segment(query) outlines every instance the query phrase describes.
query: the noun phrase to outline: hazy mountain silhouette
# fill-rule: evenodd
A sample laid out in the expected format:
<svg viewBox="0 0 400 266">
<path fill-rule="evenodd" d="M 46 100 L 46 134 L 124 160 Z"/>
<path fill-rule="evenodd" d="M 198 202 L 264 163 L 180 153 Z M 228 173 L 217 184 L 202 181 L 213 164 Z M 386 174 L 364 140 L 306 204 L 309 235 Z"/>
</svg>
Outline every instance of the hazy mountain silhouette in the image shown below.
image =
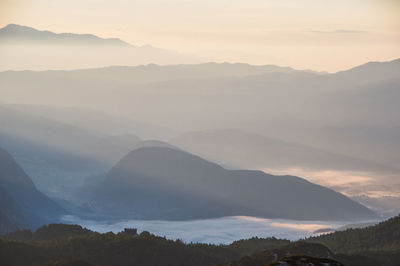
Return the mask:
<svg viewBox="0 0 400 266">
<path fill-rule="evenodd" d="M 131 46 L 129 44 L 116 38 L 101 38 L 91 34 L 84 34 L 64 33 L 58 34 L 48 31 L 41 31 L 31 27 L 14 24 L 10 24 L 0 29 L 0 40 L 3 42 L 23 43 L 30 42 L 34 43 L 51 44 L 57 44 L 80 45 L 100 45 L 123 46 Z"/>
<path fill-rule="evenodd" d="M 20 72 L 0 72 L 0 81 L 7 96 L 4 101 L 31 104 L 45 104 L 49 102 L 56 106 L 64 106 L 66 102 L 73 102 L 76 107 L 105 111 L 112 110 L 112 117 L 121 116 L 159 126 L 157 137 L 164 139 L 171 136 L 171 132 L 162 128 L 173 128 L 177 133 L 197 130 L 229 128 L 243 130 L 261 135 L 315 148 L 324 151 L 339 154 L 374 165 L 378 164 L 385 167 L 387 172 L 398 172 L 400 157 L 397 138 L 399 130 L 399 106 L 396 101 L 398 94 L 400 59 L 388 62 L 370 63 L 342 72 L 320 75 L 276 67 L 252 66 L 241 64 L 213 64 L 162 66 L 153 65 L 132 67 L 112 67 L 74 71 Z M 76 117 L 81 117 L 85 112 L 76 112 Z M 30 97 L 20 97 L 29 93 Z M 121 120 L 117 125 L 124 124 Z M 53 113 L 49 108 L 47 113 Z M 149 138 L 154 138 L 153 132 Z M 115 121 L 111 118 L 106 120 Z"/>
<path fill-rule="evenodd" d="M 132 134 L 116 135 L 107 135 L 83 129 L 63 123 L 24 112 L 17 111 L 9 108 L 0 107 L 0 123 L 7 126 L 0 128 L 0 142 L 2 146 L 15 156 L 27 172 L 34 176 L 36 184 L 42 189 L 49 191 L 61 186 L 72 186 L 79 185 L 87 175 L 102 173 L 108 169 L 123 156 L 133 149 L 139 141 L 138 137 Z"/>
<path fill-rule="evenodd" d="M 276 155 L 264 162 L 261 157 L 255 156 L 258 163 L 250 168 L 267 168 L 273 163 L 277 165 L 302 164 L 318 170 L 327 167 L 342 171 L 356 171 L 380 180 L 379 184 L 386 185 L 397 183 L 397 174 L 400 167 L 399 138 L 400 127 L 398 98 L 400 80 L 398 76 L 400 59 L 387 62 L 371 63 L 346 71 L 333 74 L 322 74 L 274 69 L 267 70 L 262 67 L 237 64 L 212 64 L 165 66 L 112 67 L 71 71 L 16 72 L 10 71 L 0 73 L 4 103 L 51 104 L 56 107 L 37 112 L 32 108 L 25 109 L 33 114 L 48 113 L 47 118 L 68 122 L 77 117 L 75 126 L 84 125 L 85 111 L 71 112 L 66 116 L 55 110 L 61 106 L 72 105 L 76 108 L 89 109 L 109 114 L 91 125 L 87 123 L 86 129 L 96 128 L 103 132 L 105 127 L 116 128 L 125 124 L 126 133 L 136 134 L 134 124 L 131 120 L 143 121 L 156 127 L 151 130 L 141 131 L 143 139 L 154 138 L 154 131 L 159 139 L 171 139 L 171 131 L 164 128 L 173 128 L 177 136 L 187 132 L 230 128 L 249 132 L 254 140 L 237 140 L 244 145 L 242 150 L 248 149 L 258 137 L 282 140 L 274 151 Z M 248 159 L 231 153 L 227 158 L 223 160 L 213 157 L 209 158 L 225 164 L 231 164 L 229 158 L 235 155 L 238 162 L 233 164 L 247 168 Z M 285 157 L 280 151 L 287 149 L 292 152 L 292 156 Z M 93 148 L 85 150 L 92 151 L 98 157 L 104 153 Z M 102 166 L 97 173 L 89 172 L 87 176 L 101 173 L 108 168 Z M 298 147 L 305 156 L 295 155 Z M 89 120 L 96 115 L 86 115 Z M 120 157 L 113 157 L 114 162 Z"/>
<path fill-rule="evenodd" d="M 26 174 L 9 153 L 0 148 L 0 190 L 1 204 L 0 215 L 2 219 L 1 223 L 8 225 L 3 232 L 12 230 L 15 227 L 20 228 L 34 228 L 42 224 L 52 221 L 56 221 L 60 215 L 64 213 L 64 210 L 46 196 L 37 190 L 31 179 Z"/>
<path fill-rule="evenodd" d="M 376 83 L 376 82 L 399 78 L 400 68 L 400 59 L 396 59 L 391 61 L 385 62 L 370 62 L 360 65 L 345 71 L 341 71 L 334 74 L 332 78 L 338 80 L 336 81 L 342 80 L 342 82 L 351 83 L 354 85 L 363 84 Z"/>
<path fill-rule="evenodd" d="M 134 120 L 134 117 L 123 117 L 105 112 L 86 108 L 64 107 L 37 105 L 25 105 L 9 104 L 4 106 L 5 108 L 15 110 L 55 121 L 82 129 L 87 131 L 101 135 L 113 136 L 117 136 L 129 134 L 133 134 L 145 139 L 164 139 L 168 136 L 175 136 L 174 131 L 171 129 L 154 125 L 141 121 Z"/>
<path fill-rule="evenodd" d="M 197 58 L 171 51 L 154 47 L 150 45 L 136 46 L 128 43 L 117 38 L 102 38 L 92 34 L 58 33 L 38 30 L 34 28 L 15 24 L 10 24 L 0 29 L 0 45 L 3 52 L 0 66 L 0 70 L 24 70 L 71 69 L 78 68 L 99 67 L 113 65 L 133 65 L 154 63 L 167 64 L 174 64 L 200 62 Z"/>
<path fill-rule="evenodd" d="M 362 219 L 376 217 L 373 212 L 341 194 L 320 186 L 311 183 L 301 178 L 292 176 L 272 176 L 260 171 L 239 170 L 235 171 L 226 170 L 220 166 L 183 151 L 164 147 L 147 147 L 134 150 L 118 162 L 108 173 L 105 180 L 97 192 L 96 205 L 106 213 L 113 216 L 129 218 L 190 219 L 218 217 L 233 215 L 244 215 L 275 218 L 337 220 L 344 219 Z"/>
<path fill-rule="evenodd" d="M 324 170 L 328 169 L 343 170 L 349 169 L 358 170 L 375 170 L 384 169 L 384 166 L 353 158 L 340 154 L 329 152 L 311 147 L 294 143 L 266 137 L 261 135 L 237 130 L 209 130 L 211 131 L 195 132 L 186 133 L 170 140 L 170 143 L 179 147 L 185 150 L 228 166 L 243 168 L 260 169 L 280 169 L 298 167 Z"/>
</svg>

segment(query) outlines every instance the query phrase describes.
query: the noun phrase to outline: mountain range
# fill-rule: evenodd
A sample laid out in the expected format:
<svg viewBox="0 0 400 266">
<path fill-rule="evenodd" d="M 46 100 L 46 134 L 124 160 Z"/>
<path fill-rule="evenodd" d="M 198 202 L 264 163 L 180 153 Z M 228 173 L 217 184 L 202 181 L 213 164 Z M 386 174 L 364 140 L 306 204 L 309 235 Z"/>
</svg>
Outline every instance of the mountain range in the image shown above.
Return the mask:
<svg viewBox="0 0 400 266">
<path fill-rule="evenodd" d="M 60 33 L 39 30 L 31 27 L 14 24 L 10 24 L 0 29 L 0 45 L 2 52 L 2 60 L 0 64 L 0 70 L 22 70 L 73 69 L 81 67 L 96 67 L 114 65 L 124 65 L 157 63 L 161 64 L 174 63 L 173 64 L 199 62 L 197 58 L 172 51 L 162 49 L 148 45 L 139 46 L 130 44 L 117 38 L 102 38 L 92 34 Z"/>
<path fill-rule="evenodd" d="M 373 168 L 379 174 L 396 174 L 399 167 L 398 139 L 400 126 L 399 118 L 396 114 L 400 111 L 397 104 L 400 67 L 400 60 L 370 63 L 342 72 L 331 74 L 321 74 L 306 72 L 271 66 L 252 66 L 241 64 L 217 64 L 213 63 L 196 65 L 115 67 L 71 71 L 17 72 L 0 72 L 0 81 L 3 85 L 2 89 L 7 97 L 3 98 L 3 102 L 42 105 L 65 106 L 73 102 L 73 107 L 105 112 L 112 117 L 117 117 L 130 123 L 129 119 L 148 123 L 157 127 L 157 138 L 165 139 L 195 131 L 233 129 L 304 146 L 358 160 L 357 167 L 345 170 L 359 171 L 360 164 L 369 165 L 367 171 Z M 52 114 L 55 108 L 49 107 L 46 112 Z M 147 139 L 153 137 L 145 134 L 141 138 Z M 19 96 L 29 94 L 29 98 Z M 45 99 L 37 95 L 47 95 Z M 334 167 L 328 170 L 339 170 Z M 58 120 L 53 114 L 52 119 Z"/>
<path fill-rule="evenodd" d="M 41 31 L 31 27 L 14 24 L 10 24 L 0 29 L 0 38 L 1 42 L 5 42 L 25 44 L 33 43 L 36 44 L 43 44 L 47 45 L 51 44 L 86 45 L 95 45 L 118 46 L 131 46 L 131 45 L 119 39 L 115 38 L 101 38 L 91 34 L 85 34 L 63 33 L 58 34 L 48 31 Z"/>
<path fill-rule="evenodd" d="M 1 136 L 6 149 L 20 160 L 21 164 L 34 179 L 39 188 L 51 185 L 53 190 L 63 184 L 73 184 L 90 176 L 103 174 L 119 159 L 134 148 L 134 141 L 119 145 L 118 152 L 105 143 L 116 138 L 126 139 L 126 135 L 138 136 L 142 139 L 161 139 L 181 148 L 232 169 L 262 169 L 276 173 L 287 173 L 286 169 L 299 168 L 300 172 L 289 172 L 295 175 L 303 175 L 301 171 L 323 171 L 354 176 L 366 182 L 350 183 L 331 187 L 364 202 L 369 206 L 392 213 L 397 213 L 398 197 L 371 198 L 368 191 L 386 191 L 390 194 L 398 190 L 398 173 L 400 157 L 398 140 L 400 129 L 398 97 L 400 59 L 387 62 L 372 62 L 344 71 L 333 74 L 294 70 L 290 68 L 274 66 L 253 66 L 244 64 L 212 63 L 192 65 L 188 64 L 168 66 L 155 65 L 137 66 L 121 66 L 69 71 L 8 71 L 0 73 L 3 94 L 2 103 L 21 103 L 4 106 L 3 123 L 12 125 L 18 122 L 23 125 L 34 117 L 41 117 L 37 123 L 56 123 L 55 128 L 44 126 L 29 133 L 24 127 L 3 127 Z M 38 159 L 52 171 L 43 172 L 38 164 L 28 163 Z M 64 128 L 70 127 L 65 134 L 55 129 L 62 124 Z M 68 164 L 69 171 L 60 171 L 60 167 L 53 166 Z M 104 152 L 106 146 L 115 152 L 110 153 Z M 19 115 L 11 114 L 9 110 L 18 111 Z M 59 171 L 54 179 L 53 171 Z"/>
</svg>

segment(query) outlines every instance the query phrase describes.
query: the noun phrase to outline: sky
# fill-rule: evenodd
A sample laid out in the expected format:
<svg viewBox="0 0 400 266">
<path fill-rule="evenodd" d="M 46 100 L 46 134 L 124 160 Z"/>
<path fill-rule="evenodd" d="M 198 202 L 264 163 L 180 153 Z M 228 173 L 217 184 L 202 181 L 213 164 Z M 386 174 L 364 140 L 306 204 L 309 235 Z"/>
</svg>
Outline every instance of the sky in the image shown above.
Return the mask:
<svg viewBox="0 0 400 266">
<path fill-rule="evenodd" d="M 243 62 L 253 64 L 273 64 L 290 66 L 301 69 L 309 69 L 332 72 L 349 68 L 370 61 L 385 61 L 400 58 L 400 0 L 246 0 L 107 0 L 0 0 L 0 27 L 13 23 L 56 32 L 90 33 L 103 37 L 116 37 L 136 45 L 143 45 L 147 44 L 199 57 L 209 61 L 226 62 Z"/>
</svg>

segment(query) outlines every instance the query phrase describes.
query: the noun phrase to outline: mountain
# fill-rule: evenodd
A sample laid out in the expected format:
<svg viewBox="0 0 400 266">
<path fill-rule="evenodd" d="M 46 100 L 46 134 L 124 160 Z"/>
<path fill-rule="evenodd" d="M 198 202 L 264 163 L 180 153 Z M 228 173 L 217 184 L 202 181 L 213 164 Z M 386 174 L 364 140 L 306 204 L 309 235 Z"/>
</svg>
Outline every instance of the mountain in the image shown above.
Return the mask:
<svg viewBox="0 0 400 266">
<path fill-rule="evenodd" d="M 185 133 L 168 141 L 172 144 L 185 150 L 211 160 L 228 166 L 251 169 L 279 169 L 292 168 L 315 169 L 324 170 L 328 169 L 341 170 L 365 170 L 378 171 L 384 169 L 384 166 L 361 160 L 340 154 L 329 152 L 312 147 L 263 136 L 263 135 L 237 130 L 208 130 L 210 131 L 192 132 Z"/>
<path fill-rule="evenodd" d="M 0 210 L 1 224 L 3 224 L 3 228 L 2 233 L 14 230 L 16 228 L 35 228 L 40 225 L 48 222 L 57 220 L 64 212 L 57 204 L 39 191 L 38 191 L 30 178 L 26 174 L 9 153 L 0 148 L 0 198 L 1 196 Z"/>
<path fill-rule="evenodd" d="M 21 103 L 35 105 L 70 106 L 98 111 L 108 114 L 92 126 L 81 118 L 82 112 L 71 112 L 63 122 L 74 121 L 76 127 L 87 124 L 87 128 L 118 128 L 121 124 L 127 132 L 113 132 L 118 135 L 125 133 L 138 134 L 142 139 L 156 138 L 165 140 L 189 132 L 210 130 L 215 131 L 226 129 L 240 130 L 252 135 L 236 138 L 233 147 L 225 149 L 234 151 L 227 157 L 222 150 L 217 153 L 225 158 L 209 157 L 204 153 L 198 154 L 224 165 L 238 165 L 246 169 L 282 164 L 291 168 L 298 166 L 313 171 L 340 171 L 339 175 L 354 177 L 358 180 L 370 180 L 370 182 L 359 182 L 357 186 L 344 184 L 334 188 L 353 196 L 362 196 L 367 191 L 398 191 L 398 175 L 400 167 L 400 134 L 399 105 L 396 100 L 399 96 L 399 59 L 387 62 L 368 63 L 358 68 L 332 74 L 322 74 L 274 69 L 238 64 L 210 64 L 168 66 L 152 65 L 129 67 L 111 67 L 71 71 L 8 71 L 0 73 L 0 82 L 2 86 L 2 102 L 7 103 Z M 277 153 L 276 157 L 267 156 L 267 151 L 250 154 L 254 159 L 254 163 L 240 153 L 236 153 L 234 149 L 248 150 L 256 145 L 251 142 L 256 142 L 266 149 L 276 152 L 284 150 L 285 154 Z M 151 130 L 137 131 L 132 121 L 144 121 L 157 127 Z M 51 108 L 39 112 L 58 119 Z M 274 140 L 282 140 L 277 142 L 282 148 L 274 148 Z M 277 169 L 281 174 L 286 169 Z M 164 128 L 174 128 L 172 132 Z M 351 183 L 351 177 L 345 181 Z M 397 202 L 389 204 L 395 206 Z"/>
<path fill-rule="evenodd" d="M 158 48 L 150 45 L 136 46 L 128 43 L 117 38 L 102 38 L 92 34 L 58 33 L 38 30 L 34 28 L 15 24 L 10 24 L 0 29 L 0 45 L 2 52 L 2 60 L 0 63 L 0 70 L 26 70 L 71 69 L 101 67 L 113 65 L 136 65 L 153 63 L 164 64 L 175 64 L 199 62 L 197 58 L 176 52 Z"/>
<path fill-rule="evenodd" d="M 40 44 L 40 43 L 48 45 L 49 44 L 58 44 L 81 45 L 95 45 L 118 46 L 131 46 L 129 44 L 116 38 L 101 38 L 91 34 L 84 34 L 64 33 L 58 34 L 48 31 L 41 31 L 31 27 L 13 24 L 10 24 L 0 29 L 0 38 L 1 42 L 22 43 L 27 44 L 31 43 Z"/>
<path fill-rule="evenodd" d="M 73 126 L 90 132 L 108 136 L 118 136 L 130 134 L 133 134 L 145 139 L 164 139 L 176 135 L 172 130 L 164 127 L 160 127 L 144 122 L 135 120 L 134 117 L 123 117 L 103 111 L 99 111 L 86 108 L 66 107 L 50 106 L 38 105 L 8 104 L 2 106 L 5 108 L 44 118 L 61 123 Z"/>
<path fill-rule="evenodd" d="M 359 66 L 357 66 L 348 70 L 338 72 L 332 75 L 331 79 L 335 80 L 335 84 L 339 88 L 337 89 L 344 88 L 344 86 L 338 86 L 347 83 L 352 83 L 353 86 L 365 84 L 375 83 L 392 79 L 397 79 L 400 72 L 400 59 L 396 59 L 388 62 L 369 62 Z"/>
<path fill-rule="evenodd" d="M 239 215 L 273 218 L 324 220 L 345 220 L 374 218 L 375 214 L 367 208 L 332 190 L 311 183 L 301 178 L 293 176 L 273 176 L 260 171 L 239 170 L 233 171 L 227 170 L 218 165 L 186 152 L 166 147 L 145 147 L 134 150 L 119 161 L 108 173 L 102 185 L 98 188 L 97 195 L 94 200 L 97 207 L 109 215 L 127 218 L 156 219 L 195 219 Z"/>
<path fill-rule="evenodd" d="M 71 71 L 15 72 L 9 71 L 0 73 L 0 80 L 4 94 L 3 102 L 18 102 L 26 104 L 51 104 L 57 106 L 72 105 L 76 107 L 112 112 L 112 117 L 119 116 L 141 121 L 164 128 L 174 128 L 176 135 L 187 132 L 209 129 L 237 129 L 271 138 L 302 145 L 364 161 L 362 168 L 369 165 L 379 164 L 385 168 L 384 172 L 397 173 L 399 167 L 398 138 L 400 130 L 399 122 L 399 106 L 395 100 L 399 97 L 399 59 L 388 62 L 371 63 L 339 73 L 321 75 L 296 71 L 285 68 L 239 64 L 209 64 L 165 66 L 153 65 L 130 67 L 121 66 Z M 163 139 L 171 133 L 163 133 Z M 150 138 L 144 134 L 142 138 Z M 27 94 L 31 97 L 21 97 Z"/>
<path fill-rule="evenodd" d="M 85 129 L 36 115 L 28 110 L 24 111 L 18 111 L 14 109 L 0 106 L 0 123 L 8 126 L 0 128 L 0 144 L 16 158 L 28 174 L 34 177 L 35 184 L 41 189 L 48 191 L 58 189 L 62 186 L 77 186 L 86 176 L 104 172 L 108 169 L 123 156 L 133 149 L 140 140 L 138 137 L 132 134 L 114 135 L 108 135 L 97 132 L 93 130 Z"/>
</svg>

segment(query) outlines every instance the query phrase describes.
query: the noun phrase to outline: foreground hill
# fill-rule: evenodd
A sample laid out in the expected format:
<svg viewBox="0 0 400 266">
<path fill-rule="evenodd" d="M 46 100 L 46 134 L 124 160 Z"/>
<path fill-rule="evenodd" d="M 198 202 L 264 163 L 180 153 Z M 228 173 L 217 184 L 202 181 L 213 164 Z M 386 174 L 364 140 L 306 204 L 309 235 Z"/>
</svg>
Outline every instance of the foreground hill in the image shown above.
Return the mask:
<svg viewBox="0 0 400 266">
<path fill-rule="evenodd" d="M 4 233 L 18 229 L 25 228 L 35 228 L 50 221 L 55 221 L 64 211 L 53 201 L 36 189 L 35 185 L 9 153 L 0 148 L 0 224 L 2 229 L 0 233 Z"/>
<path fill-rule="evenodd" d="M 334 233 L 310 238 L 306 240 L 309 242 L 321 243 L 336 252 L 351 254 L 356 253 L 372 251 L 400 251 L 400 216 L 397 216 L 376 225 L 360 229 L 350 229 L 343 231 L 339 231 Z"/>
<path fill-rule="evenodd" d="M 95 198 L 96 206 L 108 214 L 126 218 L 161 219 L 192 219 L 218 217 L 236 215 L 243 215 L 273 218 L 304 219 L 339 220 L 363 219 L 374 218 L 375 214 L 370 210 L 339 193 L 321 186 L 313 184 L 301 178 L 293 176 L 273 176 L 260 171 L 239 170 L 235 171 L 227 170 L 218 165 L 186 152 L 166 147 L 145 147 L 134 150 L 119 161 L 108 173 L 104 181 L 98 190 Z"/>
<path fill-rule="evenodd" d="M 240 244 L 236 242 L 229 245 L 185 244 L 179 240 L 175 241 L 152 235 L 146 231 L 139 234 L 133 234 L 128 230 L 115 234 L 111 233 L 101 234 L 95 233 L 76 226 L 59 225 L 40 228 L 36 233 L 22 232 L 8 236 L 0 241 L 0 262 L 10 266 L 17 265 L 60 265 L 118 265 L 122 266 L 131 265 L 149 266 L 154 265 L 195 265 L 208 266 L 221 264 L 226 265 L 244 265 L 259 266 L 278 261 L 303 261 L 302 257 L 308 261 L 332 264 L 319 264 L 326 266 L 339 266 L 343 265 L 327 258 L 329 250 L 320 244 L 291 244 L 287 245 L 288 241 L 271 238 L 242 240 Z M 280 257 L 273 256 L 267 260 L 252 261 L 256 256 L 245 256 L 260 249 L 264 249 L 266 253 L 290 251 L 296 254 L 304 252 L 303 256 Z M 31 237 L 27 240 L 21 240 L 22 235 Z M 60 230 L 68 233 L 60 238 Z M 305 255 L 310 253 L 315 254 L 318 258 Z M 246 247 L 247 251 L 243 253 L 243 247 Z M 244 259 L 238 259 L 245 254 Z M 232 262 L 228 262 L 236 259 L 239 260 Z M 245 261 L 245 264 L 240 264 Z"/>
<path fill-rule="evenodd" d="M 117 234 L 111 233 L 99 234 L 75 225 L 54 224 L 42 227 L 33 233 L 27 230 L 15 232 L 0 238 L 0 265 L 97 265 L 101 266 L 116 265 L 139 265 L 143 266 L 154 265 L 196 265 L 209 266 L 213 265 L 236 266 L 292 265 L 351 266 L 397 266 L 400 262 L 400 244 L 398 240 L 399 224 L 400 216 L 388 220 L 378 225 L 367 228 L 334 233 L 296 242 L 271 238 L 262 239 L 258 238 L 236 241 L 229 245 L 185 244 L 179 240 L 175 241 L 152 235 L 148 232 L 137 233 L 136 229 L 127 229 Z M 320 243 L 309 243 L 309 241 L 316 242 L 324 241 L 334 248 L 329 248 Z M 338 242 L 336 246 L 332 245 L 333 240 Z M 390 230 L 394 235 L 388 234 Z"/>
<path fill-rule="evenodd" d="M 282 265 L 280 264 L 272 264 L 281 261 L 287 261 L 287 256 L 311 256 L 324 259 L 335 259 L 347 265 L 360 266 L 399 265 L 400 261 L 400 216 L 397 216 L 374 226 L 361 229 L 350 229 L 329 234 L 309 238 L 304 241 L 300 241 L 288 244 L 280 247 L 259 252 L 225 264 L 231 266 L 250 266 L 271 265 Z M 303 265 L 301 264 L 287 264 L 290 265 Z"/>
<path fill-rule="evenodd" d="M 310 256 L 313 257 L 318 258 L 319 262 L 313 261 L 318 265 L 343 265 L 339 263 L 334 261 L 329 261 L 326 259 L 331 259 L 335 256 L 329 249 L 324 246 L 320 244 L 313 244 L 300 242 L 296 242 L 274 249 L 268 250 L 248 256 L 246 256 L 236 261 L 226 263 L 224 266 L 252 266 L 271 265 L 276 265 L 272 263 L 275 263 L 280 266 L 279 262 L 283 262 L 289 260 L 288 256 L 297 256 L 301 255 L 304 258 L 308 258 L 310 261 Z M 332 263 L 330 264 L 322 264 L 323 263 Z M 297 265 L 295 264 L 287 264 L 290 265 Z M 294 258 L 290 258 L 293 260 Z M 320 262 L 321 264 L 317 264 Z"/>
<path fill-rule="evenodd" d="M 0 242 L 0 265 L 7 265 L 118 265 L 122 266 L 127 265 L 191 265 L 195 266 L 214 265 L 238 258 L 253 252 L 278 247 L 286 244 L 290 241 L 272 238 L 266 239 L 252 239 L 231 243 L 233 244 L 219 246 L 203 244 L 185 244 L 179 240 L 175 241 L 152 235 L 148 232 L 136 233 L 129 230 L 116 234 L 111 233 L 99 234 L 77 226 L 60 224 L 42 227 L 33 233 L 29 231 L 22 231 L 5 236 Z M 78 262 L 82 264 L 73 264 Z"/>
</svg>

